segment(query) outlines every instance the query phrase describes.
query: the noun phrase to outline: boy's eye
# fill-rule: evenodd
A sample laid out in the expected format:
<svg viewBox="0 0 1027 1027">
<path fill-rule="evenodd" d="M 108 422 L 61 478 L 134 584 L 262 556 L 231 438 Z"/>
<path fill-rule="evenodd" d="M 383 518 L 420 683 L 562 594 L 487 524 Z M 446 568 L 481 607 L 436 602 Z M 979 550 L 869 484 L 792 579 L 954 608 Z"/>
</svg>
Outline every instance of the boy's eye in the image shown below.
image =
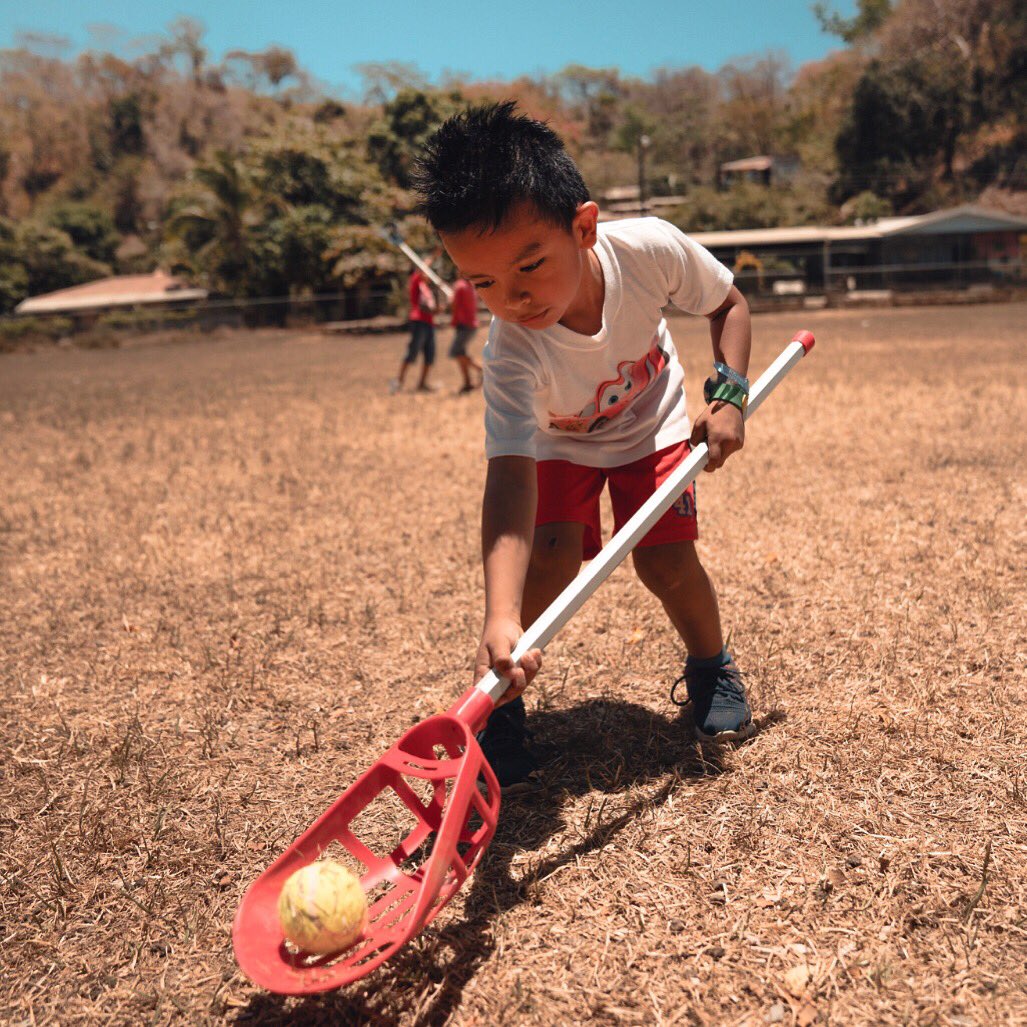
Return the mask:
<svg viewBox="0 0 1027 1027">
<path fill-rule="evenodd" d="M 521 273 L 529 273 L 535 270 L 539 267 L 544 263 L 545 258 L 542 258 L 534 263 L 520 268 Z"/>
<path fill-rule="evenodd" d="M 480 290 L 489 288 L 493 283 L 492 281 L 475 281 L 473 284 L 476 290 Z"/>
</svg>

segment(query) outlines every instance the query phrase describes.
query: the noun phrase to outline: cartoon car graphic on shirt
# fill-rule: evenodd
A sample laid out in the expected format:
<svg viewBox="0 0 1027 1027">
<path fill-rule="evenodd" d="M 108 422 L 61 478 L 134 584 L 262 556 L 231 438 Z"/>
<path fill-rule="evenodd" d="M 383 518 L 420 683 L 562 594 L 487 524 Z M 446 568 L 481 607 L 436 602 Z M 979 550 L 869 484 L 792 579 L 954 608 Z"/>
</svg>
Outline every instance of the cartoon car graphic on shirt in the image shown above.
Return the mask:
<svg viewBox="0 0 1027 1027">
<path fill-rule="evenodd" d="M 549 427 L 569 432 L 587 434 L 598 430 L 625 410 L 653 382 L 668 364 L 668 356 L 660 347 L 658 341 L 654 341 L 646 355 L 636 361 L 625 361 L 617 364 L 618 378 L 600 383 L 596 391 L 594 401 L 576 415 L 558 415 L 550 412 Z"/>
</svg>

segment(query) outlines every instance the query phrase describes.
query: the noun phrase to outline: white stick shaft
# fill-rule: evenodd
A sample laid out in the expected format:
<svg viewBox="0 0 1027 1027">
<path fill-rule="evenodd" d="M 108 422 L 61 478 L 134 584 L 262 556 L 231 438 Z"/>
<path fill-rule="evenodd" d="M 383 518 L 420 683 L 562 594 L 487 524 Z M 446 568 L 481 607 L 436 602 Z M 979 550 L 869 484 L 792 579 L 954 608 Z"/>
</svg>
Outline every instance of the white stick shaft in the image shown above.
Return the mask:
<svg viewBox="0 0 1027 1027">
<path fill-rule="evenodd" d="M 529 649 L 544 648 L 679 497 L 707 463 L 709 454 L 706 443 L 700 443 L 614 536 L 596 557 L 591 561 L 523 634 L 511 656 L 517 663 Z M 806 351 L 801 342 L 792 341 L 757 381 L 751 391 L 745 416 L 749 418 L 769 394 L 804 355 Z M 477 684 L 495 703 L 509 687 L 509 681 L 490 670 Z"/>
</svg>

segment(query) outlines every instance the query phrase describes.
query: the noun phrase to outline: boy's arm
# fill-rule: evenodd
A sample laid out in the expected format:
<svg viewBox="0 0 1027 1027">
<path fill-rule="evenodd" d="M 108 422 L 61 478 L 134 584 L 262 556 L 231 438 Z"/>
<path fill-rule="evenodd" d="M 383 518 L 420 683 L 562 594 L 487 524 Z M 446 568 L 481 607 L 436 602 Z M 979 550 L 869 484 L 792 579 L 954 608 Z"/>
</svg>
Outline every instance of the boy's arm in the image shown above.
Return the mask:
<svg viewBox="0 0 1027 1027">
<path fill-rule="evenodd" d="M 535 460 L 520 456 L 502 456 L 489 460 L 482 510 L 482 545 L 486 598 L 485 622 L 475 664 L 474 680 L 478 681 L 492 668 L 499 674 L 510 679 L 511 686 L 500 702 L 508 702 L 521 693 L 537 672 L 541 662 L 541 653 L 537 649 L 525 654 L 518 668 L 511 662 L 510 653 L 523 632 L 521 621 L 521 604 L 533 540 L 537 492 Z"/>
<path fill-rule="evenodd" d="M 732 285 L 727 297 L 721 306 L 707 316 L 710 322 L 711 338 L 715 359 L 727 365 L 743 376 L 747 376 L 751 345 L 751 322 L 749 310 L 746 300 L 736 286 Z"/>
<path fill-rule="evenodd" d="M 707 315 L 710 325 L 712 346 L 715 360 L 725 364 L 743 376 L 747 376 L 751 345 L 751 322 L 747 302 L 736 286 L 732 285 L 724 302 L 714 311 Z M 744 421 L 741 411 L 730 403 L 719 401 L 709 405 L 695 420 L 690 440 L 693 446 L 702 441 L 707 441 L 710 453 L 705 470 L 711 472 L 719 468 L 731 454 L 742 448 L 744 441 Z"/>
</svg>

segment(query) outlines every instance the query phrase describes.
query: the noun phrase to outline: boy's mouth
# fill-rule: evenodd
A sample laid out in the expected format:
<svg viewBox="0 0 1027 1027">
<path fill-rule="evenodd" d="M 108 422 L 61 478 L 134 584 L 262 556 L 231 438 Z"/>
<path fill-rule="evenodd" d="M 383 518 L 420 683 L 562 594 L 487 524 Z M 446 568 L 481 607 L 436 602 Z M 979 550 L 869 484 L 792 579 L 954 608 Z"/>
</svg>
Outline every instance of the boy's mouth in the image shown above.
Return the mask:
<svg viewBox="0 0 1027 1027">
<path fill-rule="evenodd" d="M 546 308 L 541 311 L 530 316 L 518 319 L 519 324 L 530 326 L 533 323 L 543 320 L 550 310 Z"/>
</svg>

